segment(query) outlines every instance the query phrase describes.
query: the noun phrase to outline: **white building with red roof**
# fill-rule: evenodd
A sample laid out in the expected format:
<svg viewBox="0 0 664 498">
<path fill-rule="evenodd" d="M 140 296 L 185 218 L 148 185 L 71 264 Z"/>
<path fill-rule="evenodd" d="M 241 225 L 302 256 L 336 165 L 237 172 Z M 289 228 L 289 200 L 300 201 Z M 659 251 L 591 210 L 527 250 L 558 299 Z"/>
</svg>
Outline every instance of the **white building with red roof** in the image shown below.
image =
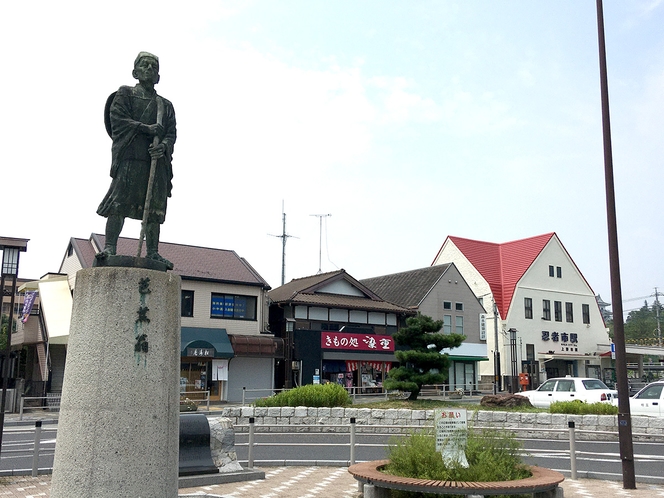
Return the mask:
<svg viewBox="0 0 664 498">
<path fill-rule="evenodd" d="M 610 339 L 593 291 L 555 233 L 547 234 L 504 243 L 495 243 L 448 236 L 433 261 L 432 265 L 454 263 L 461 274 L 487 311 L 487 344 L 490 360 L 481 365 L 481 378 L 486 381 L 494 379 L 495 367 L 496 335 L 498 345 L 500 373 L 506 389 L 518 382 L 514 377 L 523 372 L 530 373 L 530 387 L 536 386 L 547 378 L 568 375 L 602 378 L 600 354 L 606 352 Z"/>
</svg>

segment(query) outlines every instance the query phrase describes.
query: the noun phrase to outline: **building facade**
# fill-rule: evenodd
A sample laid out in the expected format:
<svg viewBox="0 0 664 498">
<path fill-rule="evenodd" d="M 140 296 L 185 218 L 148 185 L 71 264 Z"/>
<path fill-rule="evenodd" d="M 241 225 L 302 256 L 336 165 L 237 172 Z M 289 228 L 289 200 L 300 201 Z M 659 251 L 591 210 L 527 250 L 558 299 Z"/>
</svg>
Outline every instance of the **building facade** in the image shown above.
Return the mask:
<svg viewBox="0 0 664 498">
<path fill-rule="evenodd" d="M 602 378 L 600 355 L 606 352 L 610 340 L 594 293 L 555 233 L 547 234 L 500 244 L 448 236 L 433 261 L 433 265 L 454 263 L 473 291 L 487 309 L 487 344 L 491 352 L 497 351 L 499 355 L 489 354 L 490 361 L 481 366 L 481 376 L 488 380 L 498 374 L 505 388 L 517 391 L 518 373 L 529 373 L 528 387 L 536 387 L 547 378 L 568 375 Z"/>
<path fill-rule="evenodd" d="M 466 339 L 460 347 L 443 351 L 449 355 L 451 362 L 448 378 L 448 382 L 451 389 L 477 390 L 480 386 L 480 362 L 488 361 L 486 331 L 486 311 L 453 263 L 448 263 L 399 273 L 365 279 L 360 281 L 383 299 L 443 322 L 442 334 L 456 333 L 465 335 Z"/>
<path fill-rule="evenodd" d="M 277 387 L 289 388 L 305 384 L 333 382 L 358 392 L 378 392 L 382 390 L 382 380 L 397 359 L 394 354 L 395 344 L 392 336 L 399 328 L 407 316 L 414 316 L 416 312 L 385 301 L 342 269 L 337 271 L 296 279 L 269 292 L 270 304 L 270 329 L 278 336 L 284 339 L 285 362 L 276 375 Z"/>
<path fill-rule="evenodd" d="M 160 242 L 160 254 L 175 264 L 173 271 L 181 277 L 181 391 L 195 398 L 197 393 L 209 390 L 211 400 L 242 401 L 243 390 L 260 389 L 269 394 L 274 385 L 275 364 L 283 361 L 283 341 L 269 333 L 268 324 L 267 291 L 271 288 L 248 262 L 233 251 Z M 92 267 L 95 255 L 105 245 L 104 235 L 92 234 L 89 239 L 71 239 L 59 270 L 66 274 L 70 288 L 75 292 L 76 271 Z M 118 254 L 134 254 L 138 243 L 136 239 L 120 238 L 118 242 Z"/>
</svg>

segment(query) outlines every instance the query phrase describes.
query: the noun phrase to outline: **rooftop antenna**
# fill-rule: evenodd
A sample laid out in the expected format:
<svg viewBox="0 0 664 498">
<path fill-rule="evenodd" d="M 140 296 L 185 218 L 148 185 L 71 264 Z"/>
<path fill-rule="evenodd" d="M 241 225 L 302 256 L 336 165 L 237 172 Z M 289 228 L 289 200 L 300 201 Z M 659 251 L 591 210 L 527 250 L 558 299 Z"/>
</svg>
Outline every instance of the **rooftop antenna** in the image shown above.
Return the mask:
<svg viewBox="0 0 664 498">
<path fill-rule="evenodd" d="M 323 273 L 322 272 L 321 258 L 322 252 L 322 222 L 323 218 L 331 217 L 331 214 L 313 214 L 309 216 L 319 217 L 319 266 L 317 274 Z"/>
<path fill-rule="evenodd" d="M 286 234 L 286 215 L 284 209 L 284 202 L 282 199 L 282 235 L 267 234 L 282 239 L 282 264 L 281 285 L 283 286 L 285 283 L 285 260 L 286 242 L 287 238 L 299 238 L 294 236 Z"/>
</svg>

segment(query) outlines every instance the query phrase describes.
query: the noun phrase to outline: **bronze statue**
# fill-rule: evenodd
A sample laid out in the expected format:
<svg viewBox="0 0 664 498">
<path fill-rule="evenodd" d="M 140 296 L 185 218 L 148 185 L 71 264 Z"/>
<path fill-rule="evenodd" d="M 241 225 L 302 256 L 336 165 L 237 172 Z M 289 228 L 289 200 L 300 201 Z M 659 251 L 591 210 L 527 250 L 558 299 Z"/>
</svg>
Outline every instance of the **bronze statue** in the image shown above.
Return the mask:
<svg viewBox="0 0 664 498">
<path fill-rule="evenodd" d="M 157 94 L 154 87 L 159 81 L 159 61 L 156 56 L 147 52 L 140 52 L 135 61 L 132 76 L 139 81 L 134 87 L 122 86 L 108 98 L 105 113 L 106 128 L 113 141 L 111 172 L 112 181 L 108 192 L 97 210 L 98 214 L 107 218 L 104 249 L 96 255 L 99 260 L 116 254 L 118 240 L 126 217 L 143 220 L 139 248 L 139 255 L 145 234 L 147 258 L 157 261 L 172 269 L 173 264 L 158 254 L 160 225 L 164 222 L 167 204 L 167 198 L 171 196 L 172 182 L 172 156 L 176 135 L 176 123 L 173 104 Z"/>
</svg>

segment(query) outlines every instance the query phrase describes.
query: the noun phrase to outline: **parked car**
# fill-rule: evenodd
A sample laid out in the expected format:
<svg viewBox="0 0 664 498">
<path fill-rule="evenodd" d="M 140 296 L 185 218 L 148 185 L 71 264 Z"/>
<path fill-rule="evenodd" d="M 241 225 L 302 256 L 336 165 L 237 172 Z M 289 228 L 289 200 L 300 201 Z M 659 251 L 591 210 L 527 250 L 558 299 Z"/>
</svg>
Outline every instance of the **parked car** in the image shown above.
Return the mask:
<svg viewBox="0 0 664 498">
<path fill-rule="evenodd" d="M 608 388 L 601 380 L 593 378 L 575 377 L 569 376 L 565 377 L 548 379 L 535 390 L 524 391 L 516 394 L 528 397 L 532 405 L 539 408 L 548 408 L 552 402 L 563 401 L 580 401 L 589 403 L 602 402 L 612 403 L 613 399 L 617 397 L 617 391 Z"/>
<path fill-rule="evenodd" d="M 640 415 L 664 417 L 664 381 L 656 381 L 644 387 L 629 399 L 631 415 Z M 613 403 L 617 405 L 617 400 Z"/>
</svg>

